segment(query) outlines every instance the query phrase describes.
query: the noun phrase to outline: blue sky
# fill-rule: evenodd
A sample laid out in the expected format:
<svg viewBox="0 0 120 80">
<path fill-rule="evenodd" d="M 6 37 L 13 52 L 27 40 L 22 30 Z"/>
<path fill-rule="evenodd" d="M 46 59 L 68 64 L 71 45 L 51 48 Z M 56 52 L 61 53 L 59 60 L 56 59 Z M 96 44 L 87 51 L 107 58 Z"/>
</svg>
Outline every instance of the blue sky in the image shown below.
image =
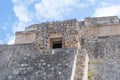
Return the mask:
<svg viewBox="0 0 120 80">
<path fill-rule="evenodd" d="M 56 21 L 75 18 L 79 20 L 83 20 L 86 17 L 93 17 L 110 16 L 116 16 L 120 17 L 120 0 L 0 0 L 0 44 L 13 44 L 15 39 L 15 32 L 19 31 L 23 31 L 25 28 L 26 27 L 32 24 L 40 23 L 46 21 Z"/>
</svg>

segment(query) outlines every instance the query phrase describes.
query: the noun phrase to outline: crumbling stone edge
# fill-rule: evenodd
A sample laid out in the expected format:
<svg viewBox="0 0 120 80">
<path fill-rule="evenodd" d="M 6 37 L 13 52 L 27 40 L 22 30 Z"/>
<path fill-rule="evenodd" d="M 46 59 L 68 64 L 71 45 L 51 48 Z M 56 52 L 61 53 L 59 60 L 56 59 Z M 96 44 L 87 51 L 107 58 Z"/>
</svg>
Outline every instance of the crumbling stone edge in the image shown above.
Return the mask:
<svg viewBox="0 0 120 80">
<path fill-rule="evenodd" d="M 71 80 L 88 80 L 88 66 L 89 58 L 86 50 L 84 49 L 79 49 L 78 48 L 77 53 L 75 56 L 74 60 L 74 64 L 71 77 Z"/>
</svg>

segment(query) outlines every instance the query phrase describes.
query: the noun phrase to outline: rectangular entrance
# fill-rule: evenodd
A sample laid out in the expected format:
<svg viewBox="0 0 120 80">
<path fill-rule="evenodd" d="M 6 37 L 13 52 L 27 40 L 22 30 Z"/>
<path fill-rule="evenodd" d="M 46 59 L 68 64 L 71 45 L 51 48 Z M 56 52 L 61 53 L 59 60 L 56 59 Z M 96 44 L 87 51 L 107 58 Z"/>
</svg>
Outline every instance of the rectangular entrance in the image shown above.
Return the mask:
<svg viewBox="0 0 120 80">
<path fill-rule="evenodd" d="M 62 41 L 57 41 L 53 42 L 53 49 L 58 48 L 62 48 Z"/>
<path fill-rule="evenodd" d="M 51 44 L 51 49 L 62 48 L 62 38 L 55 38 L 51 39 L 51 43 L 50 46 Z"/>
</svg>

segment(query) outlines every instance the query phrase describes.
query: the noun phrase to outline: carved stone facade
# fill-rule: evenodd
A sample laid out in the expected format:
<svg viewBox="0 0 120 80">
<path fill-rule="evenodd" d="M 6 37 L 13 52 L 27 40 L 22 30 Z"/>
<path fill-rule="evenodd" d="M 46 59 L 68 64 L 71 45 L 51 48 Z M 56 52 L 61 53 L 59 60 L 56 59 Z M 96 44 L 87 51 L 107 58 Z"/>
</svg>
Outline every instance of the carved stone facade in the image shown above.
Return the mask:
<svg viewBox="0 0 120 80">
<path fill-rule="evenodd" d="M 61 48 L 79 48 L 80 46 L 78 31 L 77 21 L 74 19 L 70 20 L 68 20 L 61 22 L 51 22 L 51 23 L 49 22 L 43 23 L 36 25 L 28 26 L 30 27 L 26 28 L 26 30 L 20 33 L 21 32 L 17 32 L 16 35 L 16 40 L 15 44 L 21 44 L 26 43 L 27 40 L 27 43 L 31 43 L 35 42 L 37 47 L 41 49 L 49 49 L 53 48 L 54 44 L 56 43 L 56 44 L 58 43 L 62 45 Z M 31 35 L 26 35 L 29 34 Z M 22 37 L 25 36 L 27 37 Z M 25 40 L 20 40 L 23 39 Z M 31 39 L 32 37 L 32 41 Z"/>
<path fill-rule="evenodd" d="M 84 21 L 78 21 L 75 19 L 68 20 L 62 21 L 50 22 L 46 22 L 38 24 L 32 25 L 26 28 L 25 31 L 16 33 L 16 37 L 15 44 L 21 44 L 32 43 L 36 43 L 36 46 L 40 49 L 50 49 L 54 48 L 55 45 L 60 44 L 58 45 L 62 47 L 60 48 L 81 48 L 81 47 L 83 44 L 84 40 L 91 40 L 95 39 L 99 37 L 109 36 L 116 35 L 120 35 L 120 21 L 118 17 L 116 16 L 111 16 L 107 17 L 101 17 L 85 18 Z"/>
</svg>

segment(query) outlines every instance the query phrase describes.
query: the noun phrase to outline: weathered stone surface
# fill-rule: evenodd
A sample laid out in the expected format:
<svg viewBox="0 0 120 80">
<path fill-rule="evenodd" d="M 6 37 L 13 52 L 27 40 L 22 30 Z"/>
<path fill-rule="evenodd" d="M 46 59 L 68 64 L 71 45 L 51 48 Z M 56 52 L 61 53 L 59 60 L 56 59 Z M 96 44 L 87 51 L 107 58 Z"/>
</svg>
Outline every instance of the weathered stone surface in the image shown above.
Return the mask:
<svg viewBox="0 0 120 80">
<path fill-rule="evenodd" d="M 88 65 L 89 59 L 86 51 L 83 49 L 84 50 L 79 50 L 78 53 L 76 60 L 75 71 L 74 80 L 88 80 Z"/>
<path fill-rule="evenodd" d="M 21 32 L 17 32 L 16 35 L 16 37 L 15 44 L 19 44 L 32 43 L 36 43 L 36 47 L 40 49 L 50 49 L 52 48 L 50 44 L 52 43 L 51 40 L 52 39 L 57 39 L 55 38 L 60 39 L 61 37 L 62 41 L 62 48 L 77 48 L 81 47 L 77 45 L 81 44 L 79 42 L 79 38 L 77 30 L 78 27 L 76 26 L 77 20 L 73 19 L 69 20 L 67 20 L 60 22 L 49 22 L 38 24 L 32 25 L 26 28 L 25 31 Z"/>
<path fill-rule="evenodd" d="M 105 25 L 118 24 L 119 24 L 119 18 L 116 16 L 109 16 L 105 17 L 95 17 L 91 18 L 89 17 L 85 18 L 84 23 L 85 27 L 95 26 L 100 27 Z"/>
<path fill-rule="evenodd" d="M 24 44 L 19 45 L 14 45 L 10 46 L 4 45 L 0 45 L 0 80 L 70 80 L 71 78 L 72 72 L 74 61 L 75 56 L 77 53 L 77 51 L 79 51 L 78 55 L 79 53 L 80 55 L 80 51 L 79 50 L 71 48 L 67 49 L 57 49 L 51 50 L 53 49 L 44 50 L 40 50 L 35 48 L 35 44 Z M 81 55 L 84 56 L 84 54 Z"/>
<path fill-rule="evenodd" d="M 87 51 L 90 58 L 91 64 L 90 63 L 92 73 L 93 73 L 95 80 L 119 80 L 120 71 L 119 67 L 120 69 L 120 58 L 119 60 L 120 54 L 120 35 L 115 35 L 117 36 L 109 36 L 103 37 L 99 37 L 95 40 L 90 39 L 85 41 L 84 47 Z"/>
<path fill-rule="evenodd" d="M 78 21 L 75 19 L 61 21 L 51 22 L 46 22 L 38 24 L 32 25 L 26 28 L 25 31 L 16 33 L 16 37 L 15 44 L 19 44 L 32 43 L 36 43 L 37 48 L 44 49 L 51 49 L 51 39 L 60 38 L 62 39 L 62 47 L 65 48 L 81 48 L 81 44 L 80 40 L 81 36 L 85 38 L 92 38 L 100 36 L 105 36 L 116 35 L 120 35 L 120 22 L 118 17 L 116 16 L 111 16 L 107 17 L 101 17 L 85 18 L 84 21 Z"/>
</svg>

